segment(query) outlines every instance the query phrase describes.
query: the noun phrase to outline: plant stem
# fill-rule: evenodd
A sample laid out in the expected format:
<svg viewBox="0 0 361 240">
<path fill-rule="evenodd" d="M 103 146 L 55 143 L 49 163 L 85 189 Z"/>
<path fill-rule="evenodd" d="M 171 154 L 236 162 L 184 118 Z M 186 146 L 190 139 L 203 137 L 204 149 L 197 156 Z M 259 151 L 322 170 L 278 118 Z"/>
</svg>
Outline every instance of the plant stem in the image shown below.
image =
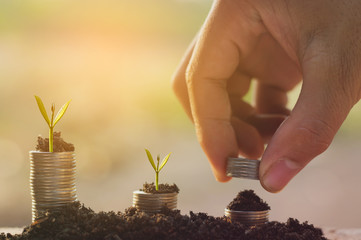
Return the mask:
<svg viewBox="0 0 361 240">
<path fill-rule="evenodd" d="M 155 179 L 156 191 L 160 190 L 159 189 L 159 184 L 158 186 L 159 178 L 159 165 L 160 157 L 158 154 L 157 159 L 156 174 L 156 181 Z"/>
<path fill-rule="evenodd" d="M 49 152 L 53 152 L 53 127 L 50 127 L 49 130 Z"/>
<path fill-rule="evenodd" d="M 159 173 L 157 170 L 156 175 L 155 183 L 156 191 L 160 190 L 159 189 L 158 182 L 159 177 Z"/>
</svg>

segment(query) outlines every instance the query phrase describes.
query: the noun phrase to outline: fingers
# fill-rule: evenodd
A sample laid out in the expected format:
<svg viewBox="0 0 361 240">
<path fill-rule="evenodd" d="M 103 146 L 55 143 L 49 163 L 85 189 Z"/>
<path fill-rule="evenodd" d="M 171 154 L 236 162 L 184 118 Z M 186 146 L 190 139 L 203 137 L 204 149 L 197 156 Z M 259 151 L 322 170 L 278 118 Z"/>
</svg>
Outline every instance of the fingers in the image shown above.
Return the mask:
<svg viewBox="0 0 361 240">
<path fill-rule="evenodd" d="M 255 103 L 256 109 L 258 113 L 269 114 L 275 114 L 288 115 L 290 114 L 290 110 L 286 107 L 288 99 L 287 96 L 287 91 L 278 87 L 267 84 L 260 83 L 258 82 L 256 86 L 256 94 Z"/>
<path fill-rule="evenodd" d="M 236 41 L 232 36 L 238 36 L 239 33 L 243 34 L 242 29 L 244 21 L 238 21 L 240 12 L 235 10 L 234 2 L 230 1 L 217 1 L 200 34 L 199 40 L 196 45 L 186 75 L 192 113 L 199 141 L 211 164 L 215 176 L 218 181 L 226 181 L 230 179 L 225 175 L 226 171 L 226 158 L 238 156 L 238 144 L 235 130 L 238 132 L 247 131 L 252 137 L 253 141 L 257 146 L 250 150 L 249 154 L 259 155 L 260 149 L 263 145 L 257 132 L 251 126 L 247 126 L 239 121 L 231 119 L 232 115 L 232 109 L 228 92 L 228 80 L 234 76 L 239 63 L 241 48 L 235 43 Z M 245 141 L 238 139 L 241 146 L 247 147 Z"/>
<path fill-rule="evenodd" d="M 249 125 L 248 128 L 256 129 L 258 137 L 259 135 L 262 139 L 262 147 L 258 146 L 255 148 L 263 150 L 263 143 L 267 143 L 280 125 L 285 119 L 289 112 L 285 107 L 286 101 L 281 101 L 281 103 L 277 105 L 279 101 L 276 94 L 271 95 L 269 99 L 263 95 L 263 100 L 267 100 L 268 108 L 264 107 L 261 112 L 259 109 L 259 105 L 257 105 L 256 109 L 242 99 L 243 95 L 248 91 L 250 78 L 241 78 L 238 73 L 232 77 L 228 82 L 229 96 L 232 109 L 232 116 L 242 122 L 242 126 Z M 236 132 L 236 136 L 238 141 L 238 145 L 242 155 L 251 158 L 256 158 L 254 154 L 248 154 L 249 151 L 253 152 L 251 145 L 253 144 L 242 144 L 240 142 L 249 141 L 248 135 L 248 130 L 245 130 L 244 134 L 239 127 L 235 127 L 240 124 L 233 125 Z M 282 91 L 281 99 L 285 97 L 285 93 Z M 269 93 L 260 93 L 266 95 Z M 255 145 L 261 145 L 260 141 L 259 143 Z M 234 76 L 238 76 L 237 80 Z"/>
<path fill-rule="evenodd" d="M 264 144 L 261 136 L 256 128 L 251 125 L 246 123 L 242 121 L 237 118 L 233 117 L 231 120 L 231 123 L 235 132 L 240 155 L 253 159 L 258 159 L 262 154 L 264 150 Z"/>
<path fill-rule="evenodd" d="M 237 70 L 227 82 L 227 91 L 229 96 L 229 100 L 231 105 L 233 115 L 241 119 L 245 119 L 246 117 L 250 115 L 255 114 L 255 110 L 253 106 L 243 100 L 244 95 L 249 91 L 250 85 L 251 77 L 248 76 Z"/>
<path fill-rule="evenodd" d="M 340 94 L 340 89 L 346 76 L 341 77 L 340 72 L 344 71 L 341 63 L 338 69 L 329 64 L 329 56 L 322 55 L 314 57 L 310 61 L 304 62 L 304 81 L 300 96 L 295 107 L 290 116 L 280 127 L 269 144 L 262 158 L 260 169 L 261 182 L 265 189 L 271 192 L 278 192 L 302 169 L 315 157 L 327 149 L 331 143 L 335 134 L 346 117 L 352 106 L 349 96 L 352 91 L 351 88 L 347 90 L 348 94 Z"/>
<path fill-rule="evenodd" d="M 248 117 L 245 121 L 253 126 L 257 130 L 259 134 L 262 138 L 264 142 L 264 143 L 268 143 L 271 138 L 286 118 L 286 116 L 285 115 L 275 114 L 255 114 L 257 115 L 252 115 Z"/>
</svg>

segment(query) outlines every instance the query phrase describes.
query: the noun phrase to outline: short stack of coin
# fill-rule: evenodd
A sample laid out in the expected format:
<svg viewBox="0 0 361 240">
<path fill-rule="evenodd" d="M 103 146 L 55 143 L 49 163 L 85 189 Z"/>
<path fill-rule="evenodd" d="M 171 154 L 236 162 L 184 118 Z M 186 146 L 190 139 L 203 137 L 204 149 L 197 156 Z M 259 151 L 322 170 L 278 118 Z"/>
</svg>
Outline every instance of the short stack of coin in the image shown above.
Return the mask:
<svg viewBox="0 0 361 240">
<path fill-rule="evenodd" d="M 226 208 L 225 211 L 225 216 L 230 218 L 232 222 L 233 221 L 238 222 L 245 225 L 250 226 L 254 226 L 262 224 L 268 222 L 269 210 L 259 211 L 237 211 Z"/>
<path fill-rule="evenodd" d="M 32 218 L 33 222 L 43 217 L 48 209 L 50 211 L 55 211 L 60 207 L 64 206 L 77 200 L 76 187 L 75 181 L 76 167 L 75 154 L 72 152 L 46 152 L 30 151 L 30 164 L 31 168 L 30 177 L 30 181 L 32 201 Z"/>
<path fill-rule="evenodd" d="M 176 209 L 177 207 L 177 197 L 178 193 L 174 192 L 175 193 L 147 193 L 143 191 L 134 191 L 133 194 L 133 207 L 134 207 L 141 211 L 148 213 L 156 213 L 160 212 L 163 207 L 166 207 L 170 209 Z"/>
<path fill-rule="evenodd" d="M 260 162 L 261 161 L 257 160 L 242 158 L 228 158 L 227 171 L 227 176 L 241 178 L 245 178 L 250 179 L 259 180 L 259 166 Z"/>
</svg>

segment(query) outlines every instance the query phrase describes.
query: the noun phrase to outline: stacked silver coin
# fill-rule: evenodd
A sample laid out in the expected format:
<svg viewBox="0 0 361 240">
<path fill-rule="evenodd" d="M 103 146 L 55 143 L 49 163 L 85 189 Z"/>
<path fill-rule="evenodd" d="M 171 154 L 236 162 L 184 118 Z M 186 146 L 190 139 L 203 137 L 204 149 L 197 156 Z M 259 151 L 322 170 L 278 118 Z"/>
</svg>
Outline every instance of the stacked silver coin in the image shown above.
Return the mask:
<svg viewBox="0 0 361 240">
<path fill-rule="evenodd" d="M 133 194 L 133 207 L 134 207 L 141 211 L 148 213 L 156 213 L 160 212 L 163 207 L 166 207 L 170 209 L 176 209 L 177 207 L 177 199 L 178 193 L 155 193 L 155 194 L 143 192 L 144 191 L 134 191 Z"/>
<path fill-rule="evenodd" d="M 260 160 L 256 160 L 243 158 L 228 158 L 227 171 L 227 176 L 241 178 L 245 178 L 250 179 L 259 180 L 259 170 Z"/>
<path fill-rule="evenodd" d="M 45 216 L 46 210 L 55 211 L 60 207 L 64 206 L 77 200 L 75 177 L 76 173 L 76 164 L 74 152 L 46 152 L 30 151 L 30 165 L 31 169 L 30 176 L 30 182 L 32 201 L 32 220 L 33 222 Z"/>
<path fill-rule="evenodd" d="M 250 226 L 254 226 L 262 224 L 268 222 L 269 210 L 259 211 L 237 211 L 226 208 L 225 211 L 225 216 L 230 218 L 232 222 L 233 221 L 238 222 L 245 225 Z"/>
</svg>

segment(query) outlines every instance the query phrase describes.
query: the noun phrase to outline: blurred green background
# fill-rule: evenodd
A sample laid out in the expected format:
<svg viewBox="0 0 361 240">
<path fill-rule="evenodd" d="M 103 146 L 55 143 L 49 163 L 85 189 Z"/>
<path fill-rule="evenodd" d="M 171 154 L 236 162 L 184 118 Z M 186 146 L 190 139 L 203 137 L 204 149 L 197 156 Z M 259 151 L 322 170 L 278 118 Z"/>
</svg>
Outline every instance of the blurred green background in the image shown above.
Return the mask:
<svg viewBox="0 0 361 240">
<path fill-rule="evenodd" d="M 265 192 L 258 182 L 235 179 L 226 184 L 216 183 L 206 159 L 197 142 L 193 128 L 171 91 L 170 80 L 185 50 L 201 26 L 211 6 L 212 1 L 190 0 L 110 0 L 104 1 L 36 0 L 31 1 L 0 1 L 0 226 L 22 226 L 31 223 L 31 201 L 29 185 L 29 151 L 34 149 L 38 135 L 47 136 L 47 126 L 36 106 L 34 94 L 41 96 L 48 109 L 53 101 L 58 108 L 68 100 L 72 99 L 69 109 L 55 129 L 61 131 L 65 140 L 75 145 L 77 158 L 77 184 L 79 200 L 96 211 L 105 210 L 122 211 L 131 205 L 132 191 L 140 188 L 145 181 L 153 181 L 153 171 L 146 158 L 144 148 L 148 148 L 154 154 L 164 155 L 172 151 L 170 160 L 160 175 L 160 182 L 177 183 L 181 189 L 179 197 L 179 207 L 184 214 L 191 210 L 221 216 L 225 207 L 240 190 L 251 187 L 272 206 L 271 219 L 284 221 L 289 217 L 295 217 L 322 226 L 345 227 L 359 227 L 360 208 L 356 207 L 361 201 L 360 175 L 361 164 L 359 160 L 361 132 L 360 128 L 361 110 L 359 104 L 354 108 L 329 150 L 314 161 L 283 191 L 276 195 Z M 290 107 L 296 102 L 299 88 L 290 94 Z"/>
</svg>

